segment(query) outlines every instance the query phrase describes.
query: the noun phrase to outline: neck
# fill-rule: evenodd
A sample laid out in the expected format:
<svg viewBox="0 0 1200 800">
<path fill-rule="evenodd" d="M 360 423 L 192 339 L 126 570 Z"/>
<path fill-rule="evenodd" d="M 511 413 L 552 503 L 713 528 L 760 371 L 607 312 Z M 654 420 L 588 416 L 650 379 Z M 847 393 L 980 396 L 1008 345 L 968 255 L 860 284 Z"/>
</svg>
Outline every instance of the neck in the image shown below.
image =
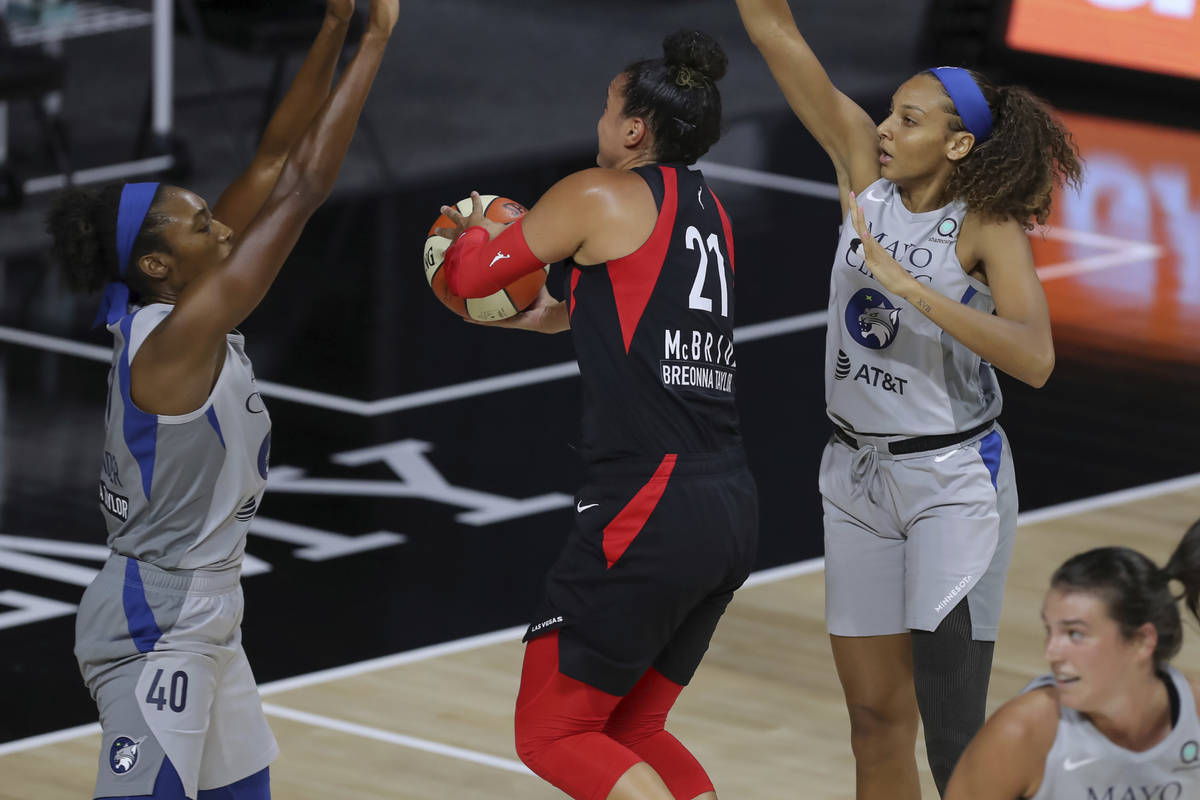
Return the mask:
<svg viewBox="0 0 1200 800">
<path fill-rule="evenodd" d="M 1153 672 L 1146 676 L 1138 678 L 1136 683 L 1113 693 L 1110 701 L 1101 709 L 1087 712 L 1087 716 L 1095 728 L 1116 745 L 1137 752 L 1149 749 L 1163 740 L 1170 732 L 1172 728 L 1168 691 L 1159 675 Z"/>
<path fill-rule="evenodd" d="M 902 201 L 907 210 L 913 213 L 922 213 L 943 207 L 952 199 L 945 196 L 953 168 L 952 164 L 945 162 L 937 167 L 935 171 L 906 180 L 903 184 L 898 184 Z"/>
<path fill-rule="evenodd" d="M 614 165 L 613 169 L 627 170 L 631 170 L 635 168 L 655 163 L 657 160 L 653 154 L 638 151 L 627 155 L 626 158 Z"/>
<path fill-rule="evenodd" d="M 173 305 L 177 303 L 179 292 L 167 287 L 162 287 L 153 292 L 140 297 L 140 301 L 142 305 L 148 305 L 157 303 L 161 303 Z"/>
</svg>

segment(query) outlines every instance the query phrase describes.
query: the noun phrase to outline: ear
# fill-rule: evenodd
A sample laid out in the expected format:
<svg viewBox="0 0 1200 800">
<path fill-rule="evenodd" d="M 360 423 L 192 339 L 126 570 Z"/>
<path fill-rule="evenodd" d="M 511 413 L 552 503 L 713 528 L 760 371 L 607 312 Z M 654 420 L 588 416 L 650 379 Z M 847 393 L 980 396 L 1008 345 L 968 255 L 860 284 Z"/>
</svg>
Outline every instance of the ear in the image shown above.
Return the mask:
<svg viewBox="0 0 1200 800">
<path fill-rule="evenodd" d="M 640 117 L 631 117 L 624 120 L 624 144 L 626 148 L 635 149 L 643 144 L 649 132 L 649 128 L 644 119 Z"/>
<path fill-rule="evenodd" d="M 975 137 L 972 133 L 965 131 L 958 131 L 951 133 L 948 143 L 947 158 L 956 162 L 962 159 L 970 152 L 974 145 L 975 141 Z"/>
<path fill-rule="evenodd" d="M 1136 635 L 1138 650 L 1148 658 L 1152 658 L 1154 652 L 1158 643 L 1158 635 L 1156 626 L 1153 623 L 1147 622 L 1141 625 L 1137 630 Z"/>
<path fill-rule="evenodd" d="M 146 277 L 152 281 L 160 281 L 166 279 L 169 269 L 165 254 L 155 252 L 144 255 L 140 257 L 137 263 L 137 267 Z"/>
</svg>

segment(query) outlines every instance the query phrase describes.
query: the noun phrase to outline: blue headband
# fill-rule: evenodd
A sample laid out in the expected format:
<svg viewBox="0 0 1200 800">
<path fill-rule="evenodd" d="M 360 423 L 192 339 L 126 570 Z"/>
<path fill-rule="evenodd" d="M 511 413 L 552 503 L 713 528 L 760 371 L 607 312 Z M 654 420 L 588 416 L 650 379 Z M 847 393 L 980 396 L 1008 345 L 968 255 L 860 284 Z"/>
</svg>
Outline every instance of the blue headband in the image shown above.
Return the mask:
<svg viewBox="0 0 1200 800">
<path fill-rule="evenodd" d="M 993 127 L 992 113 L 982 92 L 967 70 L 955 67 L 938 67 L 930 70 L 942 84 L 950 97 L 967 131 L 974 135 L 977 144 L 985 141 L 990 137 Z"/>
<path fill-rule="evenodd" d="M 129 288 L 123 279 L 127 271 L 132 250 L 160 183 L 154 182 L 126 184 L 122 189 L 117 219 L 116 242 L 119 274 L 122 280 L 110 282 L 106 285 L 93 327 L 97 327 L 102 323 L 110 325 L 120 320 L 127 312 L 129 300 Z"/>
</svg>

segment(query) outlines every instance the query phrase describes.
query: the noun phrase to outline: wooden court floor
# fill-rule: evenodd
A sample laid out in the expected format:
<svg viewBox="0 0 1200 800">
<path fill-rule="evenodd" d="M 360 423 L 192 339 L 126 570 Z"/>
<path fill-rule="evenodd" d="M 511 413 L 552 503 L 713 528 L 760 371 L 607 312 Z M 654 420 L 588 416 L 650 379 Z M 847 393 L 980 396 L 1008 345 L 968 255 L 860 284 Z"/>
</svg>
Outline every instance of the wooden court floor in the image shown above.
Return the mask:
<svg viewBox="0 0 1200 800">
<path fill-rule="evenodd" d="M 271 768 L 274 798 L 365 800 L 379 798 L 554 798 L 564 796 L 523 769 L 516 759 L 511 739 L 512 713 L 522 654 L 516 629 L 262 687 L 268 712 L 283 753 Z M 853 763 L 848 742 L 848 724 L 823 624 L 823 577 L 819 563 L 761 573 L 736 596 L 691 687 L 681 696 L 668 728 L 693 749 L 725 798 L 853 798 Z M 990 708 L 1016 694 L 1029 678 L 1042 671 L 1040 605 L 1049 575 L 1066 557 L 1093 547 L 1118 543 L 1134 547 L 1162 564 L 1188 525 L 1200 516 L 1200 475 L 1024 515 L 1018 534 L 991 683 Z M 0 799 L 76 800 L 90 796 L 100 738 L 93 730 L 0 750 Z M 1200 634 L 1194 621 L 1186 627 L 1184 652 L 1173 662 L 1191 675 L 1200 675 Z M 920 752 L 924 797 L 937 796 Z"/>
</svg>

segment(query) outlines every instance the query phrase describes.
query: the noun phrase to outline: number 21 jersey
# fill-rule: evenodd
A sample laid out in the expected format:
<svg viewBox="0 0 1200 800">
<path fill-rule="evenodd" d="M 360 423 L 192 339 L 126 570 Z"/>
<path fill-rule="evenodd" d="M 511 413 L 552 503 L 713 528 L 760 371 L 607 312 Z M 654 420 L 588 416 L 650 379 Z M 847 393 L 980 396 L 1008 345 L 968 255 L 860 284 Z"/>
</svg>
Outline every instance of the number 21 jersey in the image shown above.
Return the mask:
<svg viewBox="0 0 1200 800">
<path fill-rule="evenodd" d="M 658 219 L 650 238 L 631 255 L 587 267 L 568 261 L 566 300 L 581 374 L 583 395 L 582 456 L 589 462 L 634 457 L 654 457 L 669 453 L 706 453 L 726 450 L 742 444 L 735 402 L 734 311 L 734 259 L 732 233 L 727 215 L 699 171 L 680 165 L 650 165 L 632 170 L 648 183 L 658 207 Z"/>
</svg>

